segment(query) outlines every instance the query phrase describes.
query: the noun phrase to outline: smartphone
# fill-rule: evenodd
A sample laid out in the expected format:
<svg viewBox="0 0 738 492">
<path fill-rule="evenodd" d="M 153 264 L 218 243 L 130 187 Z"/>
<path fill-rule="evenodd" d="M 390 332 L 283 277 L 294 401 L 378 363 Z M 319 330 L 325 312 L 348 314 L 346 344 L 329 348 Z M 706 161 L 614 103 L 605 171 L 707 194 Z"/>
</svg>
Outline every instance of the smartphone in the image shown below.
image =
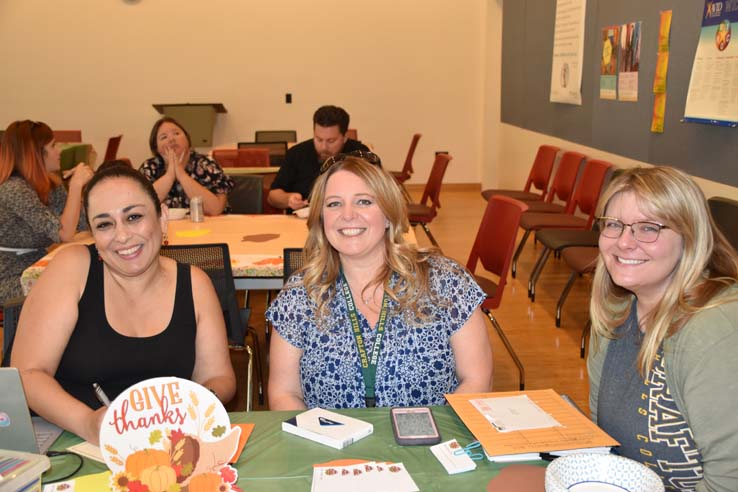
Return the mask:
<svg viewBox="0 0 738 492">
<path fill-rule="evenodd" d="M 427 407 L 411 407 L 407 408 L 391 408 L 390 415 L 394 435 L 396 442 L 401 445 L 430 445 L 439 443 L 442 440 L 432 413 L 431 409 Z"/>
</svg>

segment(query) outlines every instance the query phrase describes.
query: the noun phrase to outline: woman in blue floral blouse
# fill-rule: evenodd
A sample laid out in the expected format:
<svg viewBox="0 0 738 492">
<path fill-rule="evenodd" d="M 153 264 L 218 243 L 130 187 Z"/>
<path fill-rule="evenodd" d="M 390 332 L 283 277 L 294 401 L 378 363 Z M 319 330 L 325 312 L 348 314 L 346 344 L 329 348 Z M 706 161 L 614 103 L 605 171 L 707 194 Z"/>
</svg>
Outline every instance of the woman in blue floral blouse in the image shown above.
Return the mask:
<svg viewBox="0 0 738 492">
<path fill-rule="evenodd" d="M 267 312 L 267 316 L 274 326 L 270 350 L 269 405 L 272 410 L 311 408 L 344 408 L 348 407 L 444 405 L 446 393 L 489 391 L 492 378 L 492 355 L 483 314 L 479 307 L 486 296 L 464 267 L 435 250 L 421 249 L 406 242 L 403 236 L 409 228 L 406 204 L 399 186 L 387 172 L 358 157 L 338 155 L 334 164 L 316 181 L 311 194 L 311 208 L 308 220 L 309 235 L 305 247 L 306 263 L 304 268 L 291 278 Z"/>
<path fill-rule="evenodd" d="M 204 214 L 214 216 L 227 211 L 227 194 L 235 185 L 215 161 L 191 149 L 191 140 L 189 134 L 177 121 L 170 117 L 163 117 L 154 124 L 149 139 L 149 146 L 154 156 L 143 163 L 139 170 L 152 182 L 160 200 L 171 208 L 189 208 L 190 197 L 202 196 Z"/>
</svg>

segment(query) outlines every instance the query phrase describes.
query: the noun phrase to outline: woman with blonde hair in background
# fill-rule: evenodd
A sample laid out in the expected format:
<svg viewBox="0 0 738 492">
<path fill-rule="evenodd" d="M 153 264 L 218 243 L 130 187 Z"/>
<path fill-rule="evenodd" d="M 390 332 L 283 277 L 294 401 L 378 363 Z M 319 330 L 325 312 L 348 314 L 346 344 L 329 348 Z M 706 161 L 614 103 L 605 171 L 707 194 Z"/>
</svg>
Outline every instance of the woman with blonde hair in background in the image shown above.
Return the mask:
<svg viewBox="0 0 738 492">
<path fill-rule="evenodd" d="M 600 255 L 593 283 L 591 305 L 592 335 L 588 365 L 590 381 L 590 407 L 594 421 L 622 444 L 615 452 L 641 462 L 660 475 L 667 490 L 690 491 L 738 491 L 738 263 L 737 254 L 714 224 L 701 190 L 687 174 L 669 167 L 627 169 L 613 180 L 601 198 L 598 215 Z"/>
</svg>

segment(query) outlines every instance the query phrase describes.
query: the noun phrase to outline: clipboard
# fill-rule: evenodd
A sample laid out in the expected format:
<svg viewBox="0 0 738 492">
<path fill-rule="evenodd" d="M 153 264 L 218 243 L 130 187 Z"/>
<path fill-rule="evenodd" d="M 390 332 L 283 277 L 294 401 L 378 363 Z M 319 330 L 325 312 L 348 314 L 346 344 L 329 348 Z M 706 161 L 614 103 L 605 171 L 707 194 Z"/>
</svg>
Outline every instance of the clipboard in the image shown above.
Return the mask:
<svg viewBox="0 0 738 492">
<path fill-rule="evenodd" d="M 617 446 L 618 442 L 606 433 L 553 390 L 541 390 L 468 394 L 445 394 L 447 400 L 459 417 L 479 441 L 490 456 L 504 456 L 527 453 L 535 453 Z M 516 396 L 525 395 L 561 425 L 553 427 L 500 432 L 476 409 L 471 400 Z"/>
</svg>

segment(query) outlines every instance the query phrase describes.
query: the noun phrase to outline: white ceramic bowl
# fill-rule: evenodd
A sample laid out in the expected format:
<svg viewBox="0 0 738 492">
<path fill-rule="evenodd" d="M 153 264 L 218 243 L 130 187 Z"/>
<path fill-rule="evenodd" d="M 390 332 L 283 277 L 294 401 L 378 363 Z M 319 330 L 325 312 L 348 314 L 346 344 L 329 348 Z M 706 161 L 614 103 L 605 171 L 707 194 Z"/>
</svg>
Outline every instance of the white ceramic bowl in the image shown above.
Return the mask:
<svg viewBox="0 0 738 492">
<path fill-rule="evenodd" d="M 306 219 L 308 216 L 310 212 L 310 208 L 309 206 L 294 211 L 294 214 L 298 216 L 298 217 L 302 219 Z"/>
<path fill-rule="evenodd" d="M 169 208 L 168 211 L 168 219 L 171 220 L 180 220 L 184 218 L 189 211 L 188 209 L 184 208 Z"/>
<path fill-rule="evenodd" d="M 545 492 L 664 492 L 663 482 L 657 474 L 640 463 L 624 457 L 610 454 L 573 454 L 555 460 L 548 466 L 545 475 Z"/>
</svg>

